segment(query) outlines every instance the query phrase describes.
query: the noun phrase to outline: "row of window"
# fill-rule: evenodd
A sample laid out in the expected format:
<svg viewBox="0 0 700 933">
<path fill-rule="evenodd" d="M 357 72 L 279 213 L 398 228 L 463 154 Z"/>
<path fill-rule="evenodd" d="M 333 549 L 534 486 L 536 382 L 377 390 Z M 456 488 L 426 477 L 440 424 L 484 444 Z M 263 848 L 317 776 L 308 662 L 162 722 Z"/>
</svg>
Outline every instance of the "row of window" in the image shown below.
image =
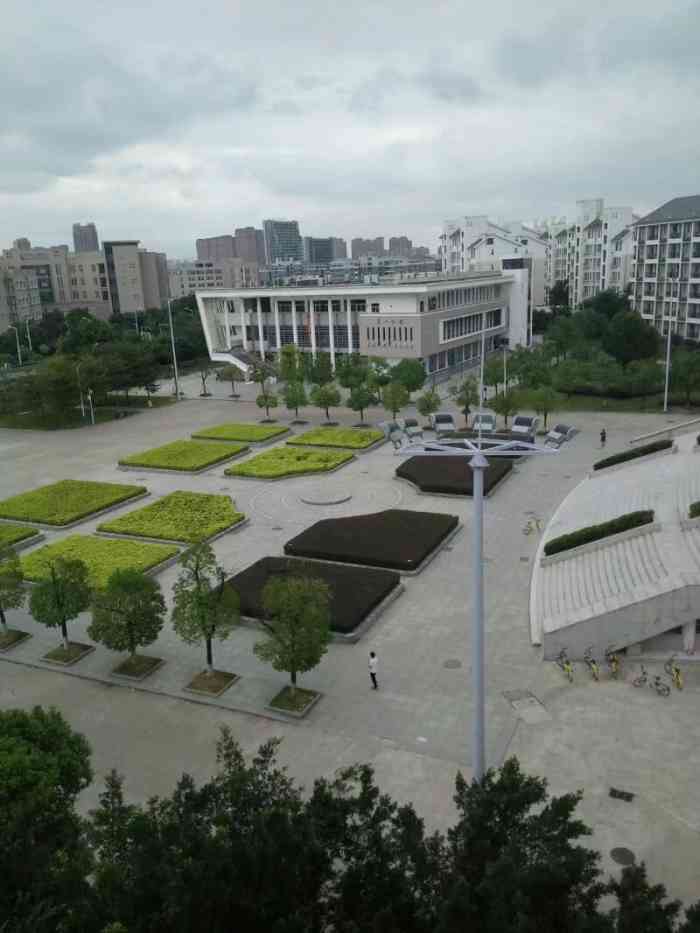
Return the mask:
<svg viewBox="0 0 700 933">
<path fill-rule="evenodd" d="M 321 349 L 330 348 L 330 328 L 323 326 L 315 326 L 315 332 L 316 348 Z M 337 349 L 349 349 L 347 326 L 335 326 L 334 331 L 334 344 Z M 297 345 L 303 348 L 312 348 L 310 327 L 300 325 L 297 329 Z M 280 325 L 280 337 L 281 345 L 294 344 L 294 329 L 288 325 Z M 275 326 L 264 325 L 262 329 L 264 339 L 270 348 L 277 348 Z M 246 325 L 246 337 L 248 341 L 255 342 L 259 340 L 258 326 Z M 352 333 L 353 349 L 359 350 L 359 326 L 352 326 Z M 230 331 L 235 335 L 238 331 L 238 327 L 232 326 Z"/>
<path fill-rule="evenodd" d="M 495 300 L 501 296 L 501 284 L 495 284 L 465 288 L 451 289 L 444 290 L 428 297 L 428 310 L 430 311 L 462 306 L 466 304 L 475 304 Z M 420 301 L 420 313 L 424 311 L 424 302 Z"/>
<path fill-rule="evenodd" d="M 478 360 L 481 354 L 481 341 L 474 341 L 448 350 L 433 354 L 426 359 L 426 366 L 428 373 L 432 374 Z M 485 342 L 485 349 L 487 353 L 494 349 L 494 337 L 488 337 Z"/>
<path fill-rule="evenodd" d="M 700 236 L 700 221 L 688 222 L 677 222 L 668 224 L 652 225 L 636 229 L 635 236 L 642 242 L 650 240 L 663 239 L 667 238 L 676 239 L 683 237 L 698 236 Z"/>
<path fill-rule="evenodd" d="M 410 326 L 396 325 L 391 324 L 367 327 L 367 335 L 368 343 L 372 346 L 412 346 L 414 341 L 414 328 Z"/>
<path fill-rule="evenodd" d="M 481 331 L 483 314 L 478 313 L 455 318 L 441 322 L 442 331 L 441 342 L 457 339 L 464 336 Z M 486 313 L 486 328 L 489 329 L 502 325 L 502 309 L 496 309 Z"/>
</svg>

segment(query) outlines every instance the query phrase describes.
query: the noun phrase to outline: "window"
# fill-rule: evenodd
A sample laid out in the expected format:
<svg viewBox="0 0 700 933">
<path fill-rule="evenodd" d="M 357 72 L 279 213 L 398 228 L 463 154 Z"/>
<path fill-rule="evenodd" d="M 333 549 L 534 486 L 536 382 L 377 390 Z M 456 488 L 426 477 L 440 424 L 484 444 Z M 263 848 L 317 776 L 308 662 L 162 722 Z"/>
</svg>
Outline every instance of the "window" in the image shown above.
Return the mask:
<svg viewBox="0 0 700 933">
<path fill-rule="evenodd" d="M 372 303 L 371 306 L 371 312 L 374 313 L 379 313 L 380 309 L 380 307 L 379 303 Z"/>
<path fill-rule="evenodd" d="M 489 246 L 493 245 L 494 241 L 493 237 L 490 237 L 486 238 L 486 245 L 490 245 Z"/>
</svg>

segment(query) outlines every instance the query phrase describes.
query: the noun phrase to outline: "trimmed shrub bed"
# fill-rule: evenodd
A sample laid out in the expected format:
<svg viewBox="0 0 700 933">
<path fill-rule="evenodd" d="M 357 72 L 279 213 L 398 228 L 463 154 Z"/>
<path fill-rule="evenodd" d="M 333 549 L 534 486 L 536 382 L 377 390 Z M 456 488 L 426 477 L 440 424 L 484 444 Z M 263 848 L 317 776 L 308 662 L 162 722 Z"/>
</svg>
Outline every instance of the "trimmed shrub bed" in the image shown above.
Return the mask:
<svg viewBox="0 0 700 933">
<path fill-rule="evenodd" d="M 38 529 L 24 525 L 8 524 L 0 523 L 0 548 L 6 546 L 10 546 L 35 535 L 39 533 Z"/>
<path fill-rule="evenodd" d="M 119 518 L 100 524 L 97 530 L 113 533 L 194 543 L 207 539 L 239 523 L 245 516 L 236 510 L 230 496 L 180 491 L 176 491 L 153 503 Z"/>
<path fill-rule="evenodd" d="M 263 442 L 288 433 L 288 427 L 271 427 L 255 424 L 225 423 L 202 429 L 192 434 L 193 438 L 227 441 L 235 441 L 248 443 Z"/>
<path fill-rule="evenodd" d="M 82 560 L 88 568 L 91 584 L 96 587 L 104 586 L 112 572 L 117 569 L 131 568 L 144 572 L 152 568 L 178 553 L 178 546 L 113 539 L 100 538 L 95 536 L 73 535 L 62 540 L 44 545 L 20 560 L 26 580 L 37 581 L 48 577 L 50 564 L 58 558 Z"/>
<path fill-rule="evenodd" d="M 369 428 L 364 429 L 354 428 L 328 428 L 321 427 L 304 433 L 287 442 L 288 445 L 301 446 L 336 447 L 351 449 L 366 449 L 384 438 L 384 433 L 380 430 Z"/>
<path fill-rule="evenodd" d="M 89 481 L 64 480 L 8 498 L 0 502 L 0 517 L 29 521 L 58 526 L 66 525 L 109 507 L 143 494 L 148 490 L 142 486 L 108 483 Z"/>
<path fill-rule="evenodd" d="M 689 509 L 689 518 L 695 518 L 700 517 L 700 501 L 697 501 L 690 504 Z"/>
<path fill-rule="evenodd" d="M 225 474 L 231 476 L 243 476 L 267 479 L 276 479 L 307 474 L 328 472 L 353 459 L 353 454 L 349 452 L 325 450 L 299 450 L 288 447 L 276 447 L 259 454 L 241 463 L 232 466 L 225 470 Z"/>
<path fill-rule="evenodd" d="M 417 455 L 400 464 L 395 472 L 395 476 L 408 480 L 424 492 L 469 496 L 473 496 L 473 474 L 466 456 L 452 456 L 434 457 Z M 502 458 L 493 458 L 484 474 L 484 493 L 488 494 L 493 487 L 512 470 L 513 465 L 511 460 Z"/>
<path fill-rule="evenodd" d="M 125 457 L 118 461 L 120 465 L 193 472 L 232 458 L 248 449 L 244 444 L 226 443 L 228 444 L 194 440 L 181 440 Z"/>
<path fill-rule="evenodd" d="M 423 562 L 459 524 L 456 516 L 408 510 L 390 509 L 375 513 L 342 518 L 320 520 L 284 545 L 285 553 L 300 557 L 315 558 L 408 571 L 416 570 Z"/>
<path fill-rule="evenodd" d="M 673 447 L 673 441 L 669 439 L 658 441 L 612 455 L 594 463 L 593 468 L 596 471 L 657 452 L 669 449 Z"/>
<path fill-rule="evenodd" d="M 638 527 L 654 522 L 654 510 L 640 510 L 623 515 L 609 521 L 594 525 L 585 527 L 553 539 L 546 543 L 544 547 L 544 555 L 549 556 Z"/>
<path fill-rule="evenodd" d="M 258 619 L 265 618 L 262 603 L 262 590 L 272 576 L 309 576 L 320 579 L 330 587 L 330 626 L 332 631 L 345 634 L 353 632 L 379 603 L 383 601 L 401 581 L 397 573 L 383 570 L 348 567 L 313 561 L 304 562 L 280 557 L 265 557 L 227 581 L 239 595 L 241 614 Z"/>
</svg>

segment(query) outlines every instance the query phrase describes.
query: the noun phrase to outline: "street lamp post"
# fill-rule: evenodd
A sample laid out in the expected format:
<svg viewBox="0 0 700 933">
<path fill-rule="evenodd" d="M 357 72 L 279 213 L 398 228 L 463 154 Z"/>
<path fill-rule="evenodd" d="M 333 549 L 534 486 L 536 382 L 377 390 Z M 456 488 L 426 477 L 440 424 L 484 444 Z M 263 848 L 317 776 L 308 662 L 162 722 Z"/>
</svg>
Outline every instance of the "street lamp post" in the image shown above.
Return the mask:
<svg viewBox="0 0 700 933">
<path fill-rule="evenodd" d="M 168 315 L 170 335 L 174 377 L 175 399 L 179 401 L 179 386 L 177 362 L 175 344 L 171 304 L 171 300 L 168 298 Z"/>
<path fill-rule="evenodd" d="M 670 311 L 667 328 L 667 339 L 666 354 L 665 375 L 664 398 L 664 413 L 668 412 L 668 398 L 669 392 L 670 372 L 671 350 L 671 322 Z"/>
<path fill-rule="evenodd" d="M 95 418 L 93 400 L 93 390 L 90 388 L 88 388 L 87 393 L 90 410 L 91 423 L 94 427 L 95 423 Z"/>
<path fill-rule="evenodd" d="M 18 360 L 18 364 L 21 368 L 23 360 L 22 362 L 21 346 L 19 336 L 19 332 L 18 328 L 14 325 L 8 325 L 9 329 L 14 330 L 16 335 L 16 343 Z"/>
<path fill-rule="evenodd" d="M 75 368 L 77 377 L 80 399 L 81 415 L 84 419 L 85 415 L 85 409 L 84 400 L 81 383 L 80 376 L 80 367 L 83 363 L 77 363 Z"/>
<path fill-rule="evenodd" d="M 25 320 L 26 328 L 26 332 L 30 354 L 33 352 L 33 347 L 30 329 L 29 319 L 28 318 Z"/>
</svg>

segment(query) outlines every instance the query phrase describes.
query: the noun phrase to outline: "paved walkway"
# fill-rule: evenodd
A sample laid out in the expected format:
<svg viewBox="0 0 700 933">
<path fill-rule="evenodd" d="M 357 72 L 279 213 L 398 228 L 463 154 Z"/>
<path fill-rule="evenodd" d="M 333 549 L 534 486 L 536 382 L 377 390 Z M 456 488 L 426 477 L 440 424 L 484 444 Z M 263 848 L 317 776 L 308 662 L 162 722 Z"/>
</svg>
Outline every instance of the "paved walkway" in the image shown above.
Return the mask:
<svg viewBox="0 0 700 933">
<path fill-rule="evenodd" d="M 469 534 L 472 502 L 422 495 L 392 477 L 398 460 L 388 445 L 362 456 L 329 479 L 345 482 L 354 499 L 340 506 L 316 507 L 302 505 L 298 496 L 318 479 L 304 478 L 272 484 L 224 477 L 221 466 L 197 477 L 118 470 L 118 456 L 182 437 L 199 428 L 229 420 L 257 421 L 260 414 L 252 401 L 197 399 L 89 429 L 53 433 L 0 431 L 0 459 L 13 467 L 0 473 L 0 497 L 64 477 L 143 482 L 155 497 L 177 489 L 230 493 L 251 524 L 216 541 L 216 555 L 230 573 L 264 556 L 281 554 L 284 542 L 317 519 L 396 506 L 457 514 L 466 526 L 419 576 L 405 579 L 406 589 L 357 645 L 332 645 L 320 666 L 301 680 L 325 695 L 304 722 L 288 724 L 233 711 L 233 705 L 259 711 L 285 680 L 252 655 L 256 631 L 243 627 L 215 649 L 216 665 L 243 675 L 216 708 L 0 661 L 0 705 L 56 703 L 92 741 L 99 773 L 115 765 L 126 773 L 129 790 L 138 800 L 169 789 L 183 769 L 201 778 L 213 768 L 213 745 L 219 724 L 226 721 L 248 751 L 273 734 L 284 736 L 282 758 L 303 782 L 357 760 L 373 763 L 382 787 L 400 799 L 411 799 L 431 826 L 445 827 L 452 818 L 453 781 L 458 767 L 469 774 L 470 659 Z M 696 762 L 692 758 L 698 685 L 691 680 L 686 691 L 665 701 L 620 683 L 563 685 L 558 668 L 542 662 L 529 640 L 528 588 L 537 535 L 522 534 L 530 515 L 545 521 L 599 455 L 593 440 L 605 425 L 610 453 L 622 448 L 630 437 L 666 425 L 663 416 L 607 414 L 575 417 L 581 433 L 555 457 L 526 461 L 491 497 L 486 506 L 488 714 L 488 760 L 497 765 L 506 754 L 517 753 L 527 768 L 547 776 L 557 792 L 583 786 L 586 793 L 585 815 L 596 831 L 592 843 L 605 851 L 605 868 L 615 868 L 607 854 L 614 845 L 631 847 L 679 897 L 693 897 L 692 870 L 698 875 Z M 168 662 L 144 685 L 175 696 L 203 663 L 202 650 L 182 644 L 167 626 L 152 650 Z M 7 659 L 34 663 L 56 638 L 18 612 L 12 620 L 35 635 Z M 114 657 L 101 647 L 76 667 L 80 673 L 109 680 Z M 380 656 L 380 692 L 370 691 L 365 660 L 371 648 Z M 635 802 L 626 804 L 605 797 L 610 783 L 639 792 Z M 158 575 L 169 601 L 177 567 Z M 49 539 L 95 530 L 96 519 L 68 532 L 49 532 Z M 341 408 L 338 420 L 350 425 L 357 417 Z M 86 793 L 85 806 L 93 805 L 98 786 Z M 74 637 L 81 637 L 86 618 L 74 625 Z M 367 416 L 375 422 L 386 416 L 376 409 Z M 318 413 L 308 409 L 308 418 L 318 424 Z M 543 705 L 528 702 L 529 692 Z"/>
</svg>

